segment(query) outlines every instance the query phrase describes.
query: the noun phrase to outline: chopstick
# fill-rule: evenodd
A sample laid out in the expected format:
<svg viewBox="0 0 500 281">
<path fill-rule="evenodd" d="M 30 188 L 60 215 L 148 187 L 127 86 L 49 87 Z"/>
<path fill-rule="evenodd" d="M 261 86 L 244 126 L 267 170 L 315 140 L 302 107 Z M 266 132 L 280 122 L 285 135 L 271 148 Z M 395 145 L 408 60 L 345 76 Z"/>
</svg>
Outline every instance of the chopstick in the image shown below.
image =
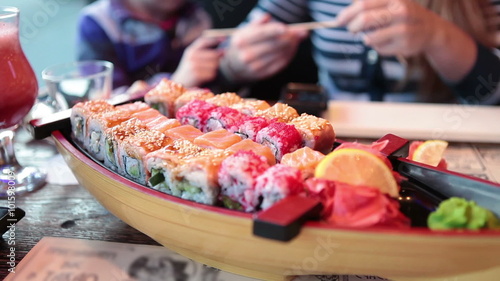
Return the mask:
<svg viewBox="0 0 500 281">
<path fill-rule="evenodd" d="M 316 22 L 309 22 L 289 24 L 288 25 L 290 28 L 298 30 L 310 30 L 324 28 L 333 28 L 338 27 L 338 23 L 334 20 L 330 21 Z M 231 35 L 239 29 L 237 28 L 225 28 L 223 29 L 213 29 L 205 30 L 201 36 L 209 38 L 220 37 L 226 37 Z"/>
<path fill-rule="evenodd" d="M 339 26 L 336 20 L 330 20 L 332 21 L 313 22 L 309 22 L 288 24 L 289 27 L 298 30 L 311 30 L 325 28 L 335 28 Z M 238 28 L 224 28 L 222 29 L 211 29 L 203 31 L 202 37 L 210 38 L 225 37 L 230 36 L 238 30 Z M 395 55 L 395 56 L 399 63 L 405 67 L 407 67 L 408 63 L 407 59 L 403 56 L 399 54 Z"/>
</svg>

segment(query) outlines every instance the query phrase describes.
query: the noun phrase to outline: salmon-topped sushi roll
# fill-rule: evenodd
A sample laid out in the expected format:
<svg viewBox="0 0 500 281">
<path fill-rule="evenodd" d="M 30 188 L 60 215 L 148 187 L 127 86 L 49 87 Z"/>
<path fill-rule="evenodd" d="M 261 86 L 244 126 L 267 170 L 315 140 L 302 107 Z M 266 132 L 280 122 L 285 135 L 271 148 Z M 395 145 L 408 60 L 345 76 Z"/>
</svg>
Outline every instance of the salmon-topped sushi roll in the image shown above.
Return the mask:
<svg viewBox="0 0 500 281">
<path fill-rule="evenodd" d="M 304 192 L 304 186 L 301 173 L 297 168 L 292 167 L 281 164 L 277 164 L 267 169 L 266 171 L 256 178 L 255 187 L 255 192 L 261 196 L 262 196 L 262 202 L 260 206 L 261 209 L 266 209 L 288 196 L 300 194 Z"/>
<path fill-rule="evenodd" d="M 205 133 L 205 127 L 211 111 L 217 108 L 217 106 L 202 100 L 194 100 L 182 106 L 177 112 L 176 115 L 176 119 L 180 121 L 181 124 L 186 125 L 190 125 L 197 128 Z"/>
<path fill-rule="evenodd" d="M 176 119 L 172 118 L 169 118 L 163 115 L 159 115 L 158 117 L 145 123 L 145 126 L 152 130 L 155 130 L 163 133 L 167 130 L 177 127 L 181 126 L 180 122 Z"/>
<path fill-rule="evenodd" d="M 175 117 L 175 106 L 174 104 L 176 99 L 182 95 L 186 90 L 182 85 L 173 81 L 164 78 L 152 89 L 145 94 L 144 98 L 145 102 L 153 108 L 157 110 L 164 115 L 171 118 Z"/>
<path fill-rule="evenodd" d="M 314 172 L 316 167 L 319 163 L 325 156 L 324 154 L 318 151 L 312 149 L 308 147 L 303 147 L 293 152 L 284 155 L 282 158 L 280 163 L 291 167 L 294 167 L 302 171 L 302 174 L 305 180 L 306 179 L 314 176 Z"/>
<path fill-rule="evenodd" d="M 218 172 L 221 164 L 228 154 L 222 150 L 218 150 L 208 149 L 210 150 L 205 150 L 191 157 L 187 157 L 183 163 L 176 168 L 176 177 L 179 181 L 175 187 L 180 194 L 181 198 L 209 205 L 215 205 L 216 202 L 220 193 L 220 188 L 218 180 Z"/>
<path fill-rule="evenodd" d="M 205 131 L 208 132 L 221 129 L 225 129 L 231 132 L 237 131 L 237 127 L 239 123 L 243 120 L 248 117 L 244 114 L 234 109 L 227 107 L 218 107 L 211 111 L 207 120 L 206 126 L 205 127 Z"/>
<path fill-rule="evenodd" d="M 104 140 L 104 165 L 114 171 L 122 172 L 118 168 L 118 148 L 125 139 L 141 131 L 147 130 L 147 127 L 139 120 L 135 118 L 128 119 L 130 120 L 125 121 L 118 125 L 108 129 L 105 131 Z"/>
<path fill-rule="evenodd" d="M 116 109 L 128 112 L 131 114 L 146 110 L 150 108 L 151 107 L 147 104 L 143 102 L 135 102 L 131 103 L 128 103 L 121 105 L 116 106 Z"/>
<path fill-rule="evenodd" d="M 199 137 L 199 136 L 203 135 L 203 132 L 202 132 L 198 129 L 190 125 L 182 125 L 177 127 L 176 127 L 166 130 L 164 133 L 171 138 L 175 140 L 179 139 L 188 141 L 193 142 L 195 138 Z"/>
<path fill-rule="evenodd" d="M 218 130 L 206 133 L 195 138 L 193 141 L 194 144 L 203 147 L 208 148 L 225 149 L 236 143 L 241 142 L 242 138 L 235 134 L 223 129 Z"/>
<path fill-rule="evenodd" d="M 302 139 L 300 134 L 293 125 L 288 124 L 279 122 L 275 122 L 266 127 L 259 131 L 256 137 L 257 142 L 269 147 L 273 152 L 277 161 L 281 161 L 281 158 L 286 154 L 294 151 L 301 147 L 302 143 Z"/>
<path fill-rule="evenodd" d="M 236 130 L 233 132 L 238 135 L 244 139 L 249 139 L 256 142 L 257 133 L 267 126 L 273 122 L 263 117 L 249 116 L 248 117 L 240 119 L 236 126 Z"/>
<path fill-rule="evenodd" d="M 90 116 L 97 113 L 101 113 L 114 110 L 114 106 L 105 101 L 101 100 L 94 100 L 92 101 L 80 102 L 73 106 L 71 110 L 70 121 L 71 122 L 72 134 L 76 140 L 83 144 L 85 143 L 85 139 L 89 136 L 87 130 L 87 121 Z"/>
<path fill-rule="evenodd" d="M 237 94 L 233 92 L 228 92 L 224 93 L 218 94 L 213 97 L 206 100 L 208 102 L 217 106 L 230 106 L 237 103 L 241 102 L 243 99 Z"/>
<path fill-rule="evenodd" d="M 245 139 L 232 145 L 225 150 L 231 154 L 237 153 L 239 151 L 251 151 L 256 154 L 262 156 L 264 156 L 267 160 L 268 165 L 272 165 L 276 164 L 276 160 L 274 155 L 272 151 L 269 147 L 263 145 L 248 139 Z"/>
<path fill-rule="evenodd" d="M 122 172 L 124 176 L 137 182 L 146 185 L 149 178 L 149 174 L 146 168 L 145 162 L 145 158 L 148 153 L 155 151 L 174 141 L 172 139 L 157 131 L 146 130 L 148 131 L 141 131 L 130 137 L 125 139 L 119 149 L 119 168 Z"/>
<path fill-rule="evenodd" d="M 247 99 L 243 99 L 241 102 L 233 104 L 228 107 L 230 107 L 237 110 L 246 115 L 253 116 L 254 116 L 257 111 L 262 111 L 267 109 L 271 107 L 270 106 L 266 101 L 260 100 Z"/>
<path fill-rule="evenodd" d="M 333 128 L 331 124 L 328 120 L 311 115 L 307 114 L 302 114 L 302 115 L 292 120 L 287 124 L 293 125 L 298 130 L 301 135 L 304 145 L 314 150 L 320 151 L 325 154 L 332 151 L 335 140 L 335 133 Z"/>
<path fill-rule="evenodd" d="M 104 159 L 105 150 L 104 146 L 105 140 L 105 131 L 131 118 L 129 111 L 120 110 L 108 111 L 110 112 L 98 113 L 90 116 L 87 122 L 88 124 L 88 131 L 89 137 L 85 141 L 84 146 L 90 154 L 98 160 L 103 161 Z"/>
<path fill-rule="evenodd" d="M 132 118 L 136 118 L 141 121 L 145 124 L 159 117 L 159 116 L 163 116 L 158 110 L 151 108 L 150 108 L 143 111 L 140 111 L 132 114 L 131 116 Z"/>
<path fill-rule="evenodd" d="M 286 104 L 278 102 L 269 108 L 265 110 L 262 110 L 255 112 L 254 116 L 259 116 L 267 118 L 269 120 L 275 120 L 279 122 L 283 122 L 285 123 L 289 122 L 295 118 L 299 117 L 299 115 L 297 111 L 292 107 Z"/>
<path fill-rule="evenodd" d="M 174 140 L 173 142 L 160 149 L 146 155 L 145 161 L 147 169 L 151 177 L 148 180 L 148 185 L 154 189 L 179 197 L 181 196 L 180 190 L 177 186 L 178 182 L 177 172 L 176 168 L 181 165 L 186 158 L 193 157 L 201 152 L 205 149 L 195 145 L 186 140 Z"/>
<path fill-rule="evenodd" d="M 268 169 L 269 165 L 266 158 L 251 151 L 240 151 L 226 158 L 221 165 L 218 174 L 218 180 L 221 187 L 221 193 L 220 197 L 225 207 L 232 209 L 241 210 L 247 212 L 251 212 L 257 209 L 259 202 L 259 193 L 257 193 L 255 189 L 256 179 Z"/>
<path fill-rule="evenodd" d="M 188 89 L 180 96 L 176 99 L 174 104 L 175 112 L 176 113 L 181 107 L 190 102 L 194 100 L 206 100 L 215 96 L 214 95 L 209 89 L 198 88 L 194 88 L 196 89 Z"/>
</svg>

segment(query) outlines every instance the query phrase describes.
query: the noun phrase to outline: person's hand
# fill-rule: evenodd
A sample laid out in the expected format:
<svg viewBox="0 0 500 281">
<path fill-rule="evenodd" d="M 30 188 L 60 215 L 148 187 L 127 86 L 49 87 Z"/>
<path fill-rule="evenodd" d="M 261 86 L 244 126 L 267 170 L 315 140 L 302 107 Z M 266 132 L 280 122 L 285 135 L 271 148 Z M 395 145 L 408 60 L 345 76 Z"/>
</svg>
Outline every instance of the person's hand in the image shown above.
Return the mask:
<svg viewBox="0 0 500 281">
<path fill-rule="evenodd" d="M 228 80 L 235 82 L 248 82 L 257 80 L 267 78 L 280 71 L 291 61 L 297 50 L 299 44 L 303 39 L 307 37 L 307 32 L 294 30 L 282 23 L 276 22 L 271 22 L 271 16 L 267 15 L 254 21 L 243 27 L 235 33 L 231 39 L 226 51 L 225 55 L 221 62 L 221 70 Z"/>
<path fill-rule="evenodd" d="M 345 25 L 349 31 L 355 33 L 360 32 L 364 33 L 363 38 L 365 44 L 371 46 L 378 52 L 383 55 L 397 55 L 410 56 L 424 53 L 437 45 L 441 35 L 440 32 L 446 32 L 449 28 L 449 24 L 433 12 L 429 10 L 412 0 L 361 0 L 354 3 L 345 9 L 338 15 L 337 20 L 340 25 Z"/>
<path fill-rule="evenodd" d="M 200 37 L 196 40 L 185 50 L 180 63 L 176 70 L 173 74 L 171 78 L 174 81 L 181 84 L 186 87 L 195 87 L 211 81 L 215 79 L 219 65 L 219 61 L 223 54 L 223 51 L 216 48 L 221 41 L 218 39 Z"/>
</svg>

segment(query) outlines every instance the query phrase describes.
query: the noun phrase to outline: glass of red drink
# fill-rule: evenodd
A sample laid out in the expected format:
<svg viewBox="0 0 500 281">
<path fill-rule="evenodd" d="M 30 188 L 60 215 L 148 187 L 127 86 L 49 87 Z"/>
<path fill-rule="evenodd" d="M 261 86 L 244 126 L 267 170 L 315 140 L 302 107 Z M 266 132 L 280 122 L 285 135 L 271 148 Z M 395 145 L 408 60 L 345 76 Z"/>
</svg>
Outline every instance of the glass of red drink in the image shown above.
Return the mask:
<svg viewBox="0 0 500 281">
<path fill-rule="evenodd" d="M 19 9 L 12 7 L 6 7 L 0 6 L 0 75 L 1 79 L 0 86 L 0 178 L 0 197 L 14 198 L 18 194 L 35 190 L 45 184 L 46 173 L 41 169 L 34 167 L 22 167 L 17 161 L 14 153 L 13 142 L 14 131 L 22 120 L 28 113 L 34 104 L 37 97 L 38 86 L 35 74 L 21 47 L 19 36 Z"/>
</svg>

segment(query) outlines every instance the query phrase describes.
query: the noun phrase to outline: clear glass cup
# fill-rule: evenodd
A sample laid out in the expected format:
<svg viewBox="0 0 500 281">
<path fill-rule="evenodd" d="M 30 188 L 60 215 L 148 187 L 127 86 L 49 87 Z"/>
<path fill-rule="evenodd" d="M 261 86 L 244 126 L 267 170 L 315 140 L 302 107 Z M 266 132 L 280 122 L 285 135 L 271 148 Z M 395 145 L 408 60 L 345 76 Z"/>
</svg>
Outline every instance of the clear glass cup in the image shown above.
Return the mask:
<svg viewBox="0 0 500 281">
<path fill-rule="evenodd" d="M 112 87 L 113 63 L 101 60 L 90 60 L 88 61 L 79 61 L 54 65 L 46 68 L 41 73 L 46 85 L 49 97 L 53 101 L 45 101 L 56 106 L 55 111 L 64 110 L 70 108 L 79 102 L 83 101 L 101 99 L 108 99 L 111 97 Z"/>
<path fill-rule="evenodd" d="M 41 187 L 45 184 L 46 176 L 46 172 L 42 169 L 34 167 L 25 167 L 20 165 L 15 156 L 13 142 L 14 134 L 16 129 L 33 106 L 37 97 L 38 86 L 35 74 L 21 47 L 19 36 L 19 8 L 0 6 L 0 77 L 3 79 L 0 83 L 0 95 L 1 99 L 0 106 L 0 197 L 10 200 L 17 195 L 35 190 Z"/>
</svg>

